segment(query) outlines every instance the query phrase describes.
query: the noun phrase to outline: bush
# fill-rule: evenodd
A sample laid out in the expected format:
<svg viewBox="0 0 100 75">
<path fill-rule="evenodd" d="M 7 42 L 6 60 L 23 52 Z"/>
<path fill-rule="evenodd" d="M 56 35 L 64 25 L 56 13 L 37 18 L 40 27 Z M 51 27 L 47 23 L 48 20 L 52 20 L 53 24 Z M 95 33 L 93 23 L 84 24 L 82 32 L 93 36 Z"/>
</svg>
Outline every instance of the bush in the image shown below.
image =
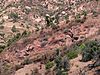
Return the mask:
<svg viewBox="0 0 100 75">
<path fill-rule="evenodd" d="M 19 18 L 18 14 L 14 12 L 11 12 L 9 15 L 9 17 L 13 19 L 14 22 L 16 22 Z"/>
<path fill-rule="evenodd" d="M 71 50 L 73 51 L 69 51 L 67 54 L 67 56 L 69 59 L 73 59 L 77 57 L 78 56 L 78 52 L 75 50 Z"/>
<path fill-rule="evenodd" d="M 56 65 L 57 70 L 58 68 L 61 69 L 61 65 L 62 59 L 60 56 L 57 56 L 54 61 Z"/>
<path fill-rule="evenodd" d="M 96 17 L 98 16 L 98 12 L 94 11 L 92 11 L 93 16 Z"/>
<path fill-rule="evenodd" d="M 54 65 L 54 63 L 52 62 L 48 62 L 47 64 L 46 62 L 45 68 L 48 69 L 52 68 Z"/>
<path fill-rule="evenodd" d="M 29 58 L 28 58 L 24 59 L 24 61 L 20 64 L 23 65 L 27 65 L 32 63 L 32 59 L 31 61 Z"/>
<path fill-rule="evenodd" d="M 0 32 L 0 36 L 4 37 L 5 33 L 4 32 Z"/>
<path fill-rule="evenodd" d="M 5 22 L 3 18 L 0 22 L 0 26 L 1 25 Z"/>
<path fill-rule="evenodd" d="M 75 21 L 78 23 L 84 23 L 86 19 L 85 15 L 86 16 L 85 12 L 84 14 L 83 12 L 84 17 L 82 18 L 81 19 L 81 14 L 77 14 L 75 17 Z"/>
<path fill-rule="evenodd" d="M 5 49 L 5 45 L 0 45 L 0 53 Z"/>
<path fill-rule="evenodd" d="M 14 37 L 13 37 L 7 41 L 7 46 L 9 46 L 13 43 L 17 41 L 21 36 L 20 32 L 19 34 L 18 32 L 15 36 L 14 34 Z"/>
<path fill-rule="evenodd" d="M 22 34 L 22 37 L 26 37 L 29 36 L 30 32 L 25 30 Z"/>
<path fill-rule="evenodd" d="M 84 10 L 82 13 L 82 15 L 87 16 L 87 12 Z"/>
<path fill-rule="evenodd" d="M 47 27 L 52 27 L 53 29 L 57 27 L 56 26 L 58 23 L 58 19 L 59 19 L 58 15 L 51 15 L 53 16 L 49 15 L 46 15 L 45 18 L 46 24 L 47 22 Z"/>
<path fill-rule="evenodd" d="M 83 48 L 82 55 L 82 61 L 87 62 L 85 61 L 89 61 L 94 58 L 96 53 L 99 51 L 100 51 L 100 43 L 97 41 L 91 41 L 86 43 L 85 44 L 85 48 Z"/>
<path fill-rule="evenodd" d="M 11 28 L 12 32 L 16 32 L 17 30 L 15 25 L 13 25 L 12 30 Z"/>
<path fill-rule="evenodd" d="M 2 25 L 1 24 L 0 29 L 4 29 L 4 26 Z"/>
<path fill-rule="evenodd" d="M 68 61 L 67 57 L 64 57 L 62 60 L 62 64 L 61 62 L 62 66 L 63 70 L 64 68 L 64 71 L 68 71 L 70 67 L 69 60 Z"/>
</svg>

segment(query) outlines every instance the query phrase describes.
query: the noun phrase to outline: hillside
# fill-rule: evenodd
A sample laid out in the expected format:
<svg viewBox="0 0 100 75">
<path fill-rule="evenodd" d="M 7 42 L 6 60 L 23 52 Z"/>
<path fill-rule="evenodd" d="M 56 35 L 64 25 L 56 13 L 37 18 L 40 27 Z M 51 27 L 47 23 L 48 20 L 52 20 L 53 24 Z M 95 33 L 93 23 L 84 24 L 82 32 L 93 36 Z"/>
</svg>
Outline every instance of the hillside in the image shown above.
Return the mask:
<svg viewBox="0 0 100 75">
<path fill-rule="evenodd" d="M 0 0 L 0 75 L 99 75 L 100 73 L 100 0 Z"/>
</svg>

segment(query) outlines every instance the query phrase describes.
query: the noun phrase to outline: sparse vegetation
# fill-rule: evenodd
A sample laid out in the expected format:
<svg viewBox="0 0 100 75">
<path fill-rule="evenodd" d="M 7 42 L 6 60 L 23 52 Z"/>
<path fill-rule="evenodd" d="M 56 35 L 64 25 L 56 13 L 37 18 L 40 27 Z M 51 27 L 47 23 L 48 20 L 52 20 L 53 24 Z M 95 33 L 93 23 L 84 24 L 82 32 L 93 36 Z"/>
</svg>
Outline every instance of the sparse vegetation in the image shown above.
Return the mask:
<svg viewBox="0 0 100 75">
<path fill-rule="evenodd" d="M 100 17 L 99 6 L 100 0 L 0 0 L 0 75 L 18 75 L 22 74 L 22 72 L 26 75 L 78 75 L 82 75 L 86 73 L 91 70 L 91 71 L 96 72 L 93 70 L 100 71 L 97 67 L 100 67 L 100 44 L 98 39 L 100 39 L 100 23 L 99 19 Z M 91 41 L 89 41 L 93 39 L 97 39 L 98 40 Z"/>
</svg>

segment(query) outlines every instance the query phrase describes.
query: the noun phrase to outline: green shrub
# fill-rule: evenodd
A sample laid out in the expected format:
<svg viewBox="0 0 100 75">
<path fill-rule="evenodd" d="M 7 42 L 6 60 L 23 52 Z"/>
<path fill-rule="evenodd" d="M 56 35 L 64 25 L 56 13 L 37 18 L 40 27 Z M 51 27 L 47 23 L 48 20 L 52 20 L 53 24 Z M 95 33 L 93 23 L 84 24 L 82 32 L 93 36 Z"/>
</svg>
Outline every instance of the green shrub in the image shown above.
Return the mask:
<svg viewBox="0 0 100 75">
<path fill-rule="evenodd" d="M 92 11 L 93 16 L 96 17 L 98 16 L 98 12 L 94 11 Z"/>
<path fill-rule="evenodd" d="M 15 25 L 13 25 L 12 30 L 11 28 L 12 32 L 16 32 L 17 30 Z"/>
<path fill-rule="evenodd" d="M 62 63 L 60 64 L 62 64 L 62 68 L 63 68 L 65 72 L 69 70 L 70 66 L 68 58 L 66 56 L 62 59 Z"/>
<path fill-rule="evenodd" d="M 4 37 L 5 33 L 4 32 L 0 32 L 0 36 Z"/>
<path fill-rule="evenodd" d="M 61 61 L 62 63 L 62 58 L 59 56 L 57 56 L 54 61 L 56 65 L 57 70 L 58 68 L 61 69 L 61 64 L 62 66 Z"/>
<path fill-rule="evenodd" d="M 58 25 L 58 21 L 59 17 L 56 15 L 51 15 L 53 16 L 49 15 L 46 15 L 45 18 L 46 24 L 47 22 L 47 27 L 52 27 L 53 29 L 56 28 L 57 23 Z"/>
<path fill-rule="evenodd" d="M 21 34 L 20 33 L 16 33 L 18 34 L 14 35 L 14 37 L 13 37 L 7 41 L 7 46 L 9 46 L 13 43 L 16 42 L 20 37 L 21 39 Z"/>
<path fill-rule="evenodd" d="M 81 19 L 81 14 L 77 14 L 75 17 L 75 21 L 78 23 L 84 23 L 86 18 L 85 16 L 82 18 Z M 83 15 L 87 15 L 84 13 L 83 13 Z"/>
<path fill-rule="evenodd" d="M 87 12 L 84 10 L 83 9 L 82 15 L 87 16 Z"/>
<path fill-rule="evenodd" d="M 99 41 L 91 41 L 86 43 L 85 44 L 85 48 L 83 48 L 82 53 L 82 61 L 87 62 L 85 61 L 89 61 L 94 58 L 96 53 L 99 51 L 100 51 L 100 45 Z"/>
<path fill-rule="evenodd" d="M 0 53 L 5 49 L 5 45 L 0 45 Z"/>
<path fill-rule="evenodd" d="M 58 69 L 56 75 L 62 75 L 62 70 Z"/>
<path fill-rule="evenodd" d="M 54 65 L 54 63 L 52 62 L 48 62 L 47 64 L 46 62 L 45 68 L 48 69 L 52 68 Z"/>
<path fill-rule="evenodd" d="M 69 59 L 73 59 L 77 57 L 78 56 L 78 52 L 75 50 L 71 50 L 73 51 L 69 51 L 67 54 L 67 56 Z"/>
<path fill-rule="evenodd" d="M 16 22 L 19 18 L 18 14 L 14 12 L 11 12 L 9 15 L 9 17 L 13 19 L 14 22 Z"/>
<path fill-rule="evenodd" d="M 24 32 L 23 30 L 22 37 L 26 37 L 30 35 L 30 32 L 25 30 Z"/>
</svg>

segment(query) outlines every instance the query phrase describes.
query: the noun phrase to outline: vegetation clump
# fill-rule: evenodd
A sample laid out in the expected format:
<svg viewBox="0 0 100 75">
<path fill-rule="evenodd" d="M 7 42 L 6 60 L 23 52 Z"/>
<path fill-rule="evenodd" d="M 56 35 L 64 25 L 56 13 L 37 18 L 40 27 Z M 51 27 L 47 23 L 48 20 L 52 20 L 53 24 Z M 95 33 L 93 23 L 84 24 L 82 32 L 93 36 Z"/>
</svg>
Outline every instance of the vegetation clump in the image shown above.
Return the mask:
<svg viewBox="0 0 100 75">
<path fill-rule="evenodd" d="M 12 11 L 9 15 L 9 17 L 13 19 L 14 22 L 18 21 L 19 17 L 17 13 L 13 12 Z"/>
<path fill-rule="evenodd" d="M 67 54 L 67 56 L 69 59 L 73 59 L 77 57 L 78 57 L 78 52 L 75 50 L 71 50 L 73 51 L 69 51 Z"/>
<path fill-rule="evenodd" d="M 56 75 L 67 75 L 67 72 L 70 68 L 70 66 L 68 58 L 65 56 L 63 57 L 61 56 L 59 51 L 61 51 L 57 49 L 57 55 L 54 61 L 56 65 Z"/>
<path fill-rule="evenodd" d="M 16 32 L 17 30 L 15 25 L 14 24 L 11 30 L 12 32 Z"/>
<path fill-rule="evenodd" d="M 45 69 L 49 69 L 53 67 L 54 65 L 54 63 L 49 61 L 50 62 L 46 63 L 45 67 L 47 68 Z"/>
<path fill-rule="evenodd" d="M 58 19 L 57 15 L 54 15 L 52 16 L 48 14 L 45 16 L 46 23 L 48 28 L 49 27 L 55 28 L 57 25 L 58 21 L 59 17 Z"/>
<path fill-rule="evenodd" d="M 89 61 L 94 58 L 98 51 L 99 53 L 100 51 L 100 42 L 98 41 L 91 41 L 86 43 L 85 44 L 85 48 L 83 48 L 82 53 L 82 61 L 87 62 L 85 61 Z"/>
</svg>

